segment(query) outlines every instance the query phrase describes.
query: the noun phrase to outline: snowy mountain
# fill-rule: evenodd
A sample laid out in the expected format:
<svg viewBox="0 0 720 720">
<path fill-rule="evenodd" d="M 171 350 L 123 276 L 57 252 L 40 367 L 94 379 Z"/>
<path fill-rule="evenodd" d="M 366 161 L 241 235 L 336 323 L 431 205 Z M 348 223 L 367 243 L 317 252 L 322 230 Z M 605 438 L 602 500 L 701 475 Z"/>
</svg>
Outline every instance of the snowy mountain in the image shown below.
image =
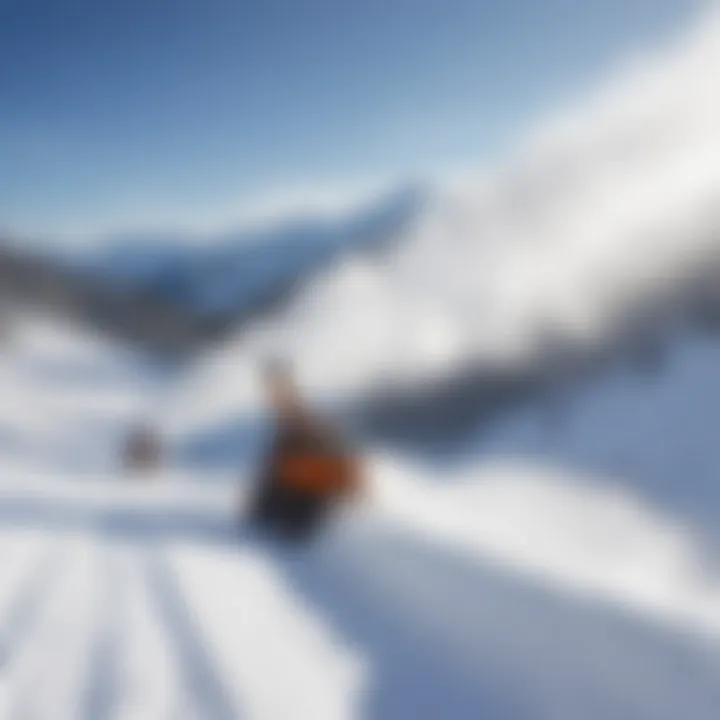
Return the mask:
<svg viewBox="0 0 720 720">
<path fill-rule="evenodd" d="M 247 230 L 206 238 L 167 236 L 134 236 L 115 239 L 96 254 L 77 258 L 74 263 L 90 275 L 119 288 L 130 288 L 140 295 L 175 306 L 192 315 L 242 318 L 285 296 L 298 284 L 347 253 L 377 249 L 392 242 L 424 202 L 425 193 L 418 188 L 407 188 L 379 199 L 370 205 L 340 218 L 289 221 L 255 230 Z"/>
<path fill-rule="evenodd" d="M 487 376 L 534 372 L 539 365 L 556 366 L 558 360 L 603 356 L 615 344 L 651 343 L 660 325 L 667 329 L 683 317 L 718 322 L 720 261 L 720 86 L 714 80 L 720 67 L 720 21 L 716 13 L 670 47 L 636 60 L 607 81 L 604 87 L 537 131 L 511 161 L 487 174 L 482 180 L 434 192 L 408 224 L 393 252 L 379 257 L 351 257 L 341 260 L 305 289 L 288 308 L 235 341 L 246 353 L 259 355 L 272 348 L 293 358 L 307 386 L 320 393 L 342 395 L 420 386 L 479 370 Z"/>
<path fill-rule="evenodd" d="M 439 184 L 430 191 L 405 190 L 341 219 L 296 223 L 196 241 L 167 237 L 124 238 L 94 256 L 74 259 L 84 274 L 140 302 L 152 303 L 184 316 L 185 336 L 217 337 L 271 309 L 274 317 L 247 339 L 248 349 L 275 346 L 293 357 L 310 385 L 355 394 L 380 385 L 397 387 L 425 384 L 480 367 L 490 369 L 533 366 L 559 347 L 569 354 L 601 353 L 616 336 L 629 337 L 647 320 L 691 310 L 715 316 L 718 305 L 720 157 L 720 98 L 713 74 L 720 63 L 718 17 L 711 13 L 696 29 L 666 48 L 621 69 L 604 87 L 536 130 L 512 159 L 473 183 Z M 371 255 L 349 251 L 387 245 Z"/>
</svg>

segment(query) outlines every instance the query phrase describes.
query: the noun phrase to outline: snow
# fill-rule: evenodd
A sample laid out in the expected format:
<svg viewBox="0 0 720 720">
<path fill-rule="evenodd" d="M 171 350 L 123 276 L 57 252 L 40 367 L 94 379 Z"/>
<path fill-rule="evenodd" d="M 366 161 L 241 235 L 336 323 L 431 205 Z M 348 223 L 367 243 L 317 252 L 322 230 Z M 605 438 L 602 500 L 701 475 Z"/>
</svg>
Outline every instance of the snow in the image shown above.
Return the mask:
<svg viewBox="0 0 720 720">
<path fill-rule="evenodd" d="M 353 717 L 363 687 L 364 667 L 359 654 L 344 646 L 333 634 L 326 621 L 306 603 L 298 602 L 286 580 L 278 574 L 276 564 L 261 552 L 244 550 L 221 553 L 189 547 L 176 550 L 175 566 L 184 579 L 185 596 L 192 607 L 204 609 L 199 623 L 217 650 L 217 662 L 228 687 L 235 691 L 236 703 L 251 718 L 282 718 L 294 716 L 332 720 Z M 285 679 L 280 693 L 275 686 L 279 678 Z M 252 648 L 252 652 L 238 653 L 241 647 Z"/>
<path fill-rule="evenodd" d="M 375 480 L 368 501 L 328 531 L 327 537 L 304 551 L 281 548 L 240 536 L 235 517 L 243 496 L 242 469 L 209 482 L 203 471 L 174 464 L 148 477 L 125 477 L 115 466 L 113 440 L 156 396 L 169 397 L 167 382 L 137 356 L 74 330 L 28 318 L 13 347 L 5 348 L 0 375 L 21 413 L 4 412 L 4 424 L 35 441 L 30 451 L 3 452 L 0 486 L 0 641 L 0 717 L 45 719 L 276 718 L 474 718 L 481 714 L 500 719 L 715 718 L 720 704 L 720 587 L 702 561 L 693 531 L 671 514 L 597 477 L 578 477 L 532 463 L 474 460 L 464 467 L 438 469 L 397 456 L 375 453 L 369 460 Z M 58 463 L 58 446 L 70 445 L 69 464 Z M 94 462 L 82 462 L 82 439 Z M 58 420 L 65 434 L 46 432 Z M 205 420 L 215 400 L 206 397 Z"/>
<path fill-rule="evenodd" d="M 391 255 L 350 255 L 314 283 L 281 315 L 216 349 L 178 375 L 164 375 L 138 354 L 60 323 L 24 315 L 0 355 L 0 718 L 11 720 L 213 720 L 490 718 L 494 720 L 717 720 L 720 710 L 720 579 L 710 557 L 717 548 L 712 530 L 716 493 L 711 486 L 717 341 L 683 341 L 683 351 L 653 386 L 621 370 L 574 394 L 565 421 L 549 434 L 540 407 L 528 406 L 473 441 L 454 458 L 412 458 L 374 448 L 367 452 L 372 486 L 364 503 L 348 511 L 314 546 L 293 550 L 242 534 L 236 522 L 267 427 L 254 367 L 259 356 L 274 350 L 293 358 L 313 399 L 352 393 L 381 382 L 417 382 L 449 373 L 466 362 L 532 363 L 538 327 L 549 318 L 578 342 L 597 342 L 614 313 L 715 253 L 714 217 L 705 211 L 718 188 L 717 83 L 708 82 L 718 60 L 717 24 L 709 22 L 665 54 L 644 63 L 596 98 L 538 135 L 518 161 L 481 186 L 430 200 Z M 169 441 L 169 463 L 159 472 L 130 476 L 120 470 L 117 450 L 130 424 L 150 418 Z M 698 437 L 690 455 L 706 463 L 704 475 L 687 477 L 689 437 Z M 620 448 L 633 455 L 623 468 L 602 462 Z M 208 460 L 225 451 L 230 464 L 218 470 Z M 656 450 L 669 434 L 683 441 Z"/>
<path fill-rule="evenodd" d="M 600 477 L 588 478 L 519 460 L 484 464 L 469 471 L 445 474 L 441 487 L 421 468 L 407 468 L 390 464 L 375 472 L 378 482 L 377 494 L 381 511 L 394 524 L 449 549 L 493 560 L 564 592 L 602 600 L 689 631 L 712 636 L 720 636 L 720 581 L 703 563 L 701 537 L 670 514 L 663 514 L 629 492 Z"/>
</svg>

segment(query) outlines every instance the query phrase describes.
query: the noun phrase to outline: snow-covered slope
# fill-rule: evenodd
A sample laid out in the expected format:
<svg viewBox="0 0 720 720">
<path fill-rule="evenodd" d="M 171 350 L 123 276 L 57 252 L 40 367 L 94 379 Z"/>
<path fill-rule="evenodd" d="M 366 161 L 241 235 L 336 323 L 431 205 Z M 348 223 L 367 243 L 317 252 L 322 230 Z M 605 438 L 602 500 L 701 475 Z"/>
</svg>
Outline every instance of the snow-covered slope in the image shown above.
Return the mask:
<svg viewBox="0 0 720 720">
<path fill-rule="evenodd" d="M 0 451 L 0 640 L 0 718 L 47 720 L 86 718 L 252 720 L 365 718 L 372 720 L 491 717 L 506 720 L 674 720 L 678 717 L 715 720 L 720 702 L 720 586 L 705 562 L 694 528 L 636 495 L 605 484 L 604 478 L 515 461 L 489 464 L 475 458 L 455 470 L 444 463 L 434 467 L 383 454 L 369 457 L 374 486 L 366 505 L 345 518 L 316 545 L 301 551 L 285 550 L 241 536 L 235 524 L 244 480 L 233 471 L 208 484 L 208 471 L 178 466 L 144 478 L 117 472 L 117 446 L 130 421 L 153 414 L 161 402 L 182 410 L 186 398 L 138 357 L 70 329 L 27 318 L 3 352 L 0 379 L 11 397 L 2 418 L 7 440 Z M 253 415 L 253 401 L 236 396 L 236 410 Z M 205 420 L 218 401 L 205 397 Z M 183 408 L 188 415 L 204 408 L 196 404 Z"/>
<path fill-rule="evenodd" d="M 717 481 L 717 471 L 720 466 L 720 449 L 714 439 L 720 420 L 720 341 L 717 337 L 690 332 L 677 335 L 665 350 L 662 363 L 649 373 L 620 362 L 585 383 L 532 400 L 492 425 L 483 427 L 467 438 L 465 462 L 474 463 L 478 457 L 523 457 L 574 472 L 597 474 L 607 477 L 610 484 L 629 490 L 658 507 L 669 508 L 686 522 L 691 522 L 714 549 L 719 550 L 720 488 Z"/>
</svg>

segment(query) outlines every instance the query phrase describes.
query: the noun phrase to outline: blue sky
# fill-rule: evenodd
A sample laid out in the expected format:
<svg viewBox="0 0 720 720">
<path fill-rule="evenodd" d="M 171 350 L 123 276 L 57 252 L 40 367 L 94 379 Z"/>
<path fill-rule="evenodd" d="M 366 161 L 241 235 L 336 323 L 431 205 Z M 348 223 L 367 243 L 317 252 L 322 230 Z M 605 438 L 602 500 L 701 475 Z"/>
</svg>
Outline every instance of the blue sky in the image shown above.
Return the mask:
<svg viewBox="0 0 720 720">
<path fill-rule="evenodd" d="M 687 0 L 195 0 L 0 0 L 0 228 L 34 238 L 65 237 L 143 228 L 212 226 L 232 221 L 240 207 L 305 188 L 328 188 L 402 181 L 486 162 L 506 151 L 535 118 L 584 89 L 618 59 L 682 26 L 697 3 Z"/>
</svg>

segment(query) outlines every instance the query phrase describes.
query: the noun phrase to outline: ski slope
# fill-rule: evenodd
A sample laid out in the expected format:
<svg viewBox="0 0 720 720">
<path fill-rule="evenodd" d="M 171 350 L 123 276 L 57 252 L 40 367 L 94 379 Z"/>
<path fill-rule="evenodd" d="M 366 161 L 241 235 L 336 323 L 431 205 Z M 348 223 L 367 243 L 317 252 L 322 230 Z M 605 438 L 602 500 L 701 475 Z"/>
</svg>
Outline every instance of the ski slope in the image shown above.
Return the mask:
<svg viewBox="0 0 720 720">
<path fill-rule="evenodd" d="M 720 586 L 701 564 L 691 532 L 666 515 L 597 482 L 579 483 L 537 466 L 479 464 L 462 472 L 433 470 L 390 455 L 372 455 L 373 492 L 365 505 L 330 530 L 322 542 L 302 552 L 242 538 L 234 518 L 242 499 L 243 477 L 206 473 L 175 463 L 154 478 L 127 478 L 117 468 L 116 448 L 128 423 L 172 397 L 168 383 L 133 354 L 68 329 L 28 319 L 2 354 L 0 380 L 4 389 L 0 527 L 0 717 L 15 720 L 198 718 L 202 719 L 478 718 L 575 720 L 717 718 L 720 701 Z M 206 415 L 223 404 L 207 397 Z"/>
</svg>

